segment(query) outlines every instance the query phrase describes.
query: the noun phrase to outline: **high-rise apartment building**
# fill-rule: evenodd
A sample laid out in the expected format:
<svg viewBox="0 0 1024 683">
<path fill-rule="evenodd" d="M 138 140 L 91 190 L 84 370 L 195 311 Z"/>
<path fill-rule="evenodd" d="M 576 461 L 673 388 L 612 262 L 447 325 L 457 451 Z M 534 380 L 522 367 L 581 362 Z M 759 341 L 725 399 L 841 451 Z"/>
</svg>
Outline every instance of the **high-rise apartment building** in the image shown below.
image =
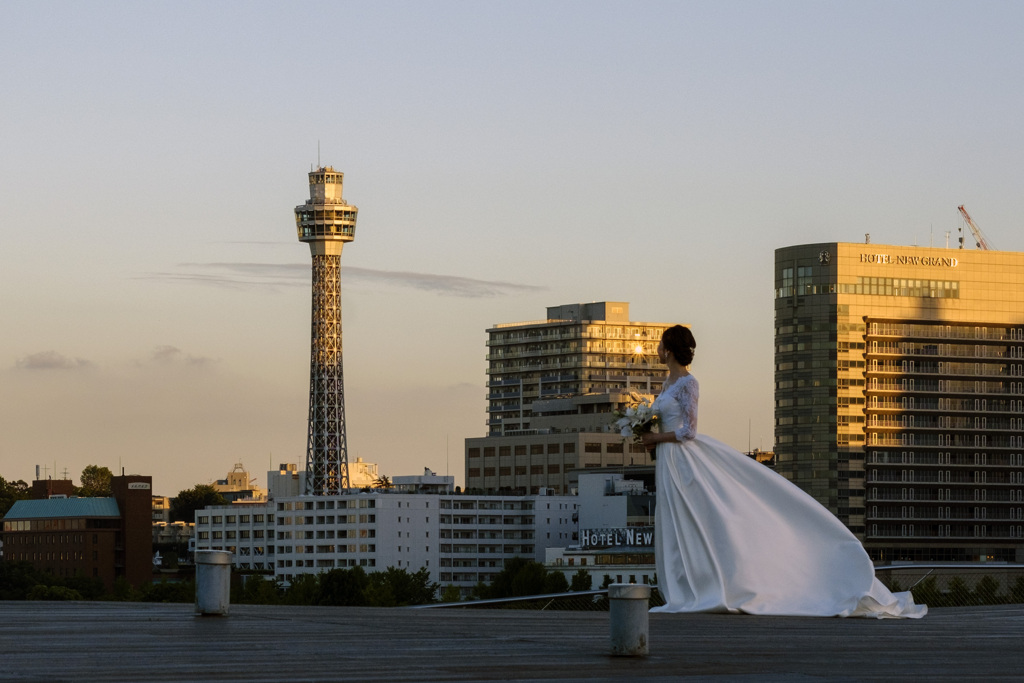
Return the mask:
<svg viewBox="0 0 1024 683">
<path fill-rule="evenodd" d="M 660 391 L 665 371 L 656 354 L 662 333 L 671 323 L 630 322 L 628 302 L 597 302 L 549 307 L 545 320 L 498 324 L 488 330 L 488 379 L 487 436 L 466 439 L 466 485 L 468 489 L 514 491 L 533 494 L 545 489 L 557 494 L 571 493 L 570 471 L 580 468 L 650 463 L 647 452 L 608 429 L 613 410 L 628 401 L 630 392 L 652 395 Z"/>
<path fill-rule="evenodd" d="M 912 561 L 1023 560 L 1024 552 L 1024 253 L 841 243 L 825 243 L 778 248 L 775 258 L 775 381 L 777 470 L 824 504 L 857 535 L 875 561 Z"/>
</svg>

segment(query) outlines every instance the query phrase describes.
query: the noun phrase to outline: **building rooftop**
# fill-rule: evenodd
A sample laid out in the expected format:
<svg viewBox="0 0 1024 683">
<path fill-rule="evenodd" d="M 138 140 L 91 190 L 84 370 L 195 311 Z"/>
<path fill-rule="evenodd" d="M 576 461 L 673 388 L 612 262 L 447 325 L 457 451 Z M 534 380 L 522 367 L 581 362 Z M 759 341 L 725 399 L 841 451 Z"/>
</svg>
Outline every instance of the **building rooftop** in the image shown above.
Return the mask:
<svg viewBox="0 0 1024 683">
<path fill-rule="evenodd" d="M 91 517 L 109 517 L 116 518 L 121 516 L 116 500 L 112 498 L 73 498 L 53 498 L 37 500 L 24 500 L 16 501 L 3 519 L 7 521 Z"/>
<path fill-rule="evenodd" d="M 608 612 L 316 607 L 232 605 L 229 617 L 195 617 L 193 604 L 15 601 L 4 603 L 0 631 L 4 654 L 0 681 L 244 681 L 248 683 L 296 681 L 622 681 L 766 681 L 770 683 L 821 681 L 910 681 L 1019 680 L 1024 643 L 1020 636 L 1024 605 L 935 609 L 922 620 L 899 620 L 650 614 L 650 655 L 644 658 L 609 657 L 610 630 Z"/>
</svg>

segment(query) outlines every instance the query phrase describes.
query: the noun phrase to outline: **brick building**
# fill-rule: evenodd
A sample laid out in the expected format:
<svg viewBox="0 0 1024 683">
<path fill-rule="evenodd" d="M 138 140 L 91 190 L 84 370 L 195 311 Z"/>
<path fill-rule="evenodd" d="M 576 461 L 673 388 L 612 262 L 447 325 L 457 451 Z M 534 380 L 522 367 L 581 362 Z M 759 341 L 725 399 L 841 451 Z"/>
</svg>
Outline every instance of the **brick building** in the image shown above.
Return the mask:
<svg viewBox="0 0 1024 683">
<path fill-rule="evenodd" d="M 82 576 L 99 578 L 109 590 L 117 578 L 123 577 L 136 588 L 152 578 L 151 476 L 129 475 L 112 477 L 112 498 L 70 498 L 61 487 L 33 481 L 33 493 L 49 497 L 17 501 L 2 520 L 4 561 L 23 561 L 59 577 Z"/>
</svg>

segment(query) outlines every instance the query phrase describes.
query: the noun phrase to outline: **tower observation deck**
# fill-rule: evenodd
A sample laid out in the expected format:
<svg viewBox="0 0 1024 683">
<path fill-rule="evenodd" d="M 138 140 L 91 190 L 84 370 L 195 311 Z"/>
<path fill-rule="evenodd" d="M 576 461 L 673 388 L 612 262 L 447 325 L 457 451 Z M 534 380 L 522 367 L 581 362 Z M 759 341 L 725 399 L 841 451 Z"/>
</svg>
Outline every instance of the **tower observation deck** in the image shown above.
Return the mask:
<svg viewBox="0 0 1024 683">
<path fill-rule="evenodd" d="M 294 209 L 299 241 L 309 244 L 312 260 L 312 304 L 311 329 L 310 391 L 306 464 L 306 495 L 331 495 L 344 493 L 350 484 L 348 465 L 343 381 L 340 258 L 344 243 L 353 241 L 358 209 L 342 200 L 343 174 L 328 166 L 309 172 L 310 199 Z"/>
</svg>

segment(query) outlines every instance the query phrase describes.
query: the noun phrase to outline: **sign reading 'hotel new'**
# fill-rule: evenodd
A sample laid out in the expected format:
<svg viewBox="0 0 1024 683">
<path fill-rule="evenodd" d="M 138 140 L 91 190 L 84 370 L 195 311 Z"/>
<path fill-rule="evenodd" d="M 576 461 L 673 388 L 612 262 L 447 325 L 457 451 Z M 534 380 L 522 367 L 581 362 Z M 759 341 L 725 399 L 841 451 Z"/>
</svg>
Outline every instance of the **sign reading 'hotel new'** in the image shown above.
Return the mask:
<svg viewBox="0 0 1024 683">
<path fill-rule="evenodd" d="M 654 526 L 644 526 L 642 527 L 608 528 L 602 529 L 584 529 L 580 531 L 580 541 L 583 549 L 601 549 L 618 546 L 641 547 L 654 547 Z"/>
<path fill-rule="evenodd" d="M 922 266 L 933 266 L 954 268 L 958 266 L 958 259 L 954 257 L 945 257 L 902 255 L 878 254 L 860 253 L 860 262 L 865 263 Z"/>
</svg>

